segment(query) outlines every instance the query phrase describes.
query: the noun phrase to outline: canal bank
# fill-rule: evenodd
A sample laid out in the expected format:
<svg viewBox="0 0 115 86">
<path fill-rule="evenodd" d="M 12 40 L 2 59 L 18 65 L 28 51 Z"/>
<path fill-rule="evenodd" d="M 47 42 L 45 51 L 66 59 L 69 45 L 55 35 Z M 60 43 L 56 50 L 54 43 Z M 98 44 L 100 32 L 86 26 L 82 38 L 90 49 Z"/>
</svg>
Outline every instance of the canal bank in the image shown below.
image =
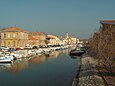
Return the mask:
<svg viewBox="0 0 115 86">
<path fill-rule="evenodd" d="M 97 69 L 97 64 L 98 66 L 97 61 L 97 60 L 87 54 L 84 54 L 80 59 L 79 65 L 79 69 L 77 70 L 75 78 L 73 79 L 72 86 L 105 86 L 105 84 Z"/>
</svg>

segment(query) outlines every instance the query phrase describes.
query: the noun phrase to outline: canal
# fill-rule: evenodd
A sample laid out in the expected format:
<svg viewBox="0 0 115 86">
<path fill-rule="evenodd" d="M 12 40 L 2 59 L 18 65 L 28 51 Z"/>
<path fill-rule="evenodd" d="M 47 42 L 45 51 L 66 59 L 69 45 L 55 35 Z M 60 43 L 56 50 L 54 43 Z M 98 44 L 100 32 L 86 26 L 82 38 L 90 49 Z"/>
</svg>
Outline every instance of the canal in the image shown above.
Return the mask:
<svg viewBox="0 0 115 86">
<path fill-rule="evenodd" d="M 44 55 L 46 54 L 41 55 L 37 55 L 32 57 L 28 59 L 27 58 L 23 59 L 17 60 L 12 64 L 4 63 L 6 64 L 0 63 L 0 86 L 71 86 L 72 81 L 75 76 L 76 71 L 78 67 L 79 58 L 73 59 L 68 55 L 69 50 L 59 50 L 61 51 L 57 51 L 50 53 L 52 54 Z"/>
</svg>

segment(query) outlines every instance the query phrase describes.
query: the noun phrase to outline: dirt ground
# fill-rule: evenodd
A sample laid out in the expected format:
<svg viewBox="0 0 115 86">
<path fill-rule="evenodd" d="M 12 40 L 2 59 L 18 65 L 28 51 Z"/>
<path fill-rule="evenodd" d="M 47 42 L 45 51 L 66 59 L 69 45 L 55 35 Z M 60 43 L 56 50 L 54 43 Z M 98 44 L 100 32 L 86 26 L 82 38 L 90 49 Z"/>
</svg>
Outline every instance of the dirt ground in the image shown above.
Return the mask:
<svg viewBox="0 0 115 86">
<path fill-rule="evenodd" d="M 110 72 L 103 68 L 99 69 L 99 70 L 104 81 L 107 86 L 115 86 L 115 70 L 112 72 Z"/>
</svg>

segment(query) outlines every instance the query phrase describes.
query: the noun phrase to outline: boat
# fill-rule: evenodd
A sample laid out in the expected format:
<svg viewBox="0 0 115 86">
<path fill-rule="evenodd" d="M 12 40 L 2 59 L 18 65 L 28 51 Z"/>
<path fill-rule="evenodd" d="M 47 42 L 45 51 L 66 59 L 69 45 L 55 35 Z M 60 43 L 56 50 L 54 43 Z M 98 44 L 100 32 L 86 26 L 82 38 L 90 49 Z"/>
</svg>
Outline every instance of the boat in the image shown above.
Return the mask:
<svg viewBox="0 0 115 86">
<path fill-rule="evenodd" d="M 70 56 L 72 60 L 73 59 L 76 59 L 82 57 L 80 56 L 72 56 L 74 55 Z"/>
<path fill-rule="evenodd" d="M 85 52 L 86 51 L 76 50 L 75 51 L 71 51 L 69 55 L 72 56 L 82 56 Z"/>
<path fill-rule="evenodd" d="M 83 47 L 77 47 L 77 48 L 69 52 L 71 53 L 68 55 L 73 56 L 82 56 L 85 52 L 86 54 L 86 49 Z"/>
<path fill-rule="evenodd" d="M 14 57 L 9 55 L 10 56 L 6 55 L 3 55 L 5 56 L 0 56 L 0 63 L 5 63 L 9 62 L 12 63 L 14 59 Z"/>
</svg>

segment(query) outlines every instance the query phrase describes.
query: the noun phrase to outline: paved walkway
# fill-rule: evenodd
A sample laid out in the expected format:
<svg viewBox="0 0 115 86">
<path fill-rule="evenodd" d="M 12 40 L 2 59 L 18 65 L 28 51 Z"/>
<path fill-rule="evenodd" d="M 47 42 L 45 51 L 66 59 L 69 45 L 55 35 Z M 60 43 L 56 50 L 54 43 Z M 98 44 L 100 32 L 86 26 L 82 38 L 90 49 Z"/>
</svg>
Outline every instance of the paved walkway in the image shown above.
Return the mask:
<svg viewBox="0 0 115 86">
<path fill-rule="evenodd" d="M 75 78 L 72 84 L 72 86 L 105 86 L 105 85 L 102 78 L 101 77 L 96 69 L 97 61 L 95 60 L 91 57 L 87 55 L 83 55 L 85 56 L 82 56 L 81 61 L 80 70 L 78 75 L 76 79 Z"/>
</svg>

